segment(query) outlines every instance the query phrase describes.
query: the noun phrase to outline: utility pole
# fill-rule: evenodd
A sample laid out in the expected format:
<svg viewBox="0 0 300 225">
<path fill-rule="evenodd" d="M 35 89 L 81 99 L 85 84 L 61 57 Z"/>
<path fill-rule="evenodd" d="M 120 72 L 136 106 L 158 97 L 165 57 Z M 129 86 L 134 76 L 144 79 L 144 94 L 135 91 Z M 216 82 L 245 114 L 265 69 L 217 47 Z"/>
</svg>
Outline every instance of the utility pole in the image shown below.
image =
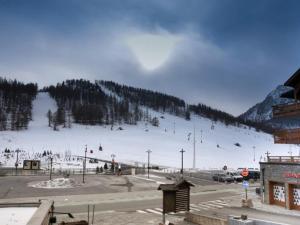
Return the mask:
<svg viewBox="0 0 300 225">
<path fill-rule="evenodd" d="M 115 159 L 116 155 L 115 154 L 111 154 L 112 160 L 113 171 L 115 175 Z"/>
<path fill-rule="evenodd" d="M 52 172 L 53 158 L 51 154 L 50 159 L 50 182 L 52 179 Z"/>
<path fill-rule="evenodd" d="M 194 129 L 193 144 L 193 169 L 197 168 L 196 167 L 196 147 L 195 132 L 195 123 L 194 125 Z"/>
<path fill-rule="evenodd" d="M 148 153 L 148 178 L 149 180 L 149 176 L 150 162 L 150 153 L 153 151 L 150 150 L 145 151 Z"/>
<path fill-rule="evenodd" d="M 87 149 L 87 145 L 85 145 L 85 155 L 83 163 L 83 183 L 85 183 L 85 177 L 86 163 L 86 159 Z"/>
<path fill-rule="evenodd" d="M 269 157 L 270 153 L 268 150 L 265 154 L 267 155 L 267 163 L 269 161 Z"/>
<path fill-rule="evenodd" d="M 173 123 L 173 134 L 175 134 L 175 128 L 176 124 L 175 126 L 175 120 Z"/>
<path fill-rule="evenodd" d="M 183 178 L 183 154 L 185 151 L 183 149 L 179 152 L 181 152 L 181 174 Z"/>
<path fill-rule="evenodd" d="M 201 128 L 201 144 L 203 141 L 202 140 L 202 136 L 203 130 Z"/>
<path fill-rule="evenodd" d="M 19 149 L 16 150 L 17 156 L 15 165 L 16 169 L 16 175 L 17 175 L 18 161 L 18 155 L 20 151 Z"/>
</svg>

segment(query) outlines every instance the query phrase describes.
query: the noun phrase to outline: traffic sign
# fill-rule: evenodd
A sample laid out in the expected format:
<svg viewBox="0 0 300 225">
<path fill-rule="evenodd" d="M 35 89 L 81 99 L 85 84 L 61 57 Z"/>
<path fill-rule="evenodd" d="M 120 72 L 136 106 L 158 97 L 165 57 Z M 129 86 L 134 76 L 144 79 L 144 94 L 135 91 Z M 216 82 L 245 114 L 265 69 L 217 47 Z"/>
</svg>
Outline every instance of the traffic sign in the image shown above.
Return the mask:
<svg viewBox="0 0 300 225">
<path fill-rule="evenodd" d="M 242 175 L 243 177 L 247 177 L 249 175 L 249 171 L 245 168 L 244 170 L 243 168 Z"/>
<path fill-rule="evenodd" d="M 247 189 L 249 186 L 249 182 L 247 181 L 243 181 L 242 185 L 244 189 Z"/>
</svg>

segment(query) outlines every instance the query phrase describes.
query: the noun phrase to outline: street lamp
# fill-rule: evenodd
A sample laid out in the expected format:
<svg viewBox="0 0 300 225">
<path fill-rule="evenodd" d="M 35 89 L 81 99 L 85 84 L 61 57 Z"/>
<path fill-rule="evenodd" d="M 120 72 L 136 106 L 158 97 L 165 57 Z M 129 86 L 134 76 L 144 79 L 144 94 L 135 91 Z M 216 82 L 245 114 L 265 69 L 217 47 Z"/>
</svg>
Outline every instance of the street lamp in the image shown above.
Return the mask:
<svg viewBox="0 0 300 225">
<path fill-rule="evenodd" d="M 85 145 L 85 155 L 83 163 L 83 183 L 85 183 L 85 177 L 86 163 L 86 159 L 87 149 L 87 145 Z"/>
<path fill-rule="evenodd" d="M 183 149 L 179 152 L 181 152 L 181 174 L 183 177 L 183 154 L 185 151 Z"/>
<path fill-rule="evenodd" d="M 115 159 L 116 155 L 115 154 L 111 154 L 112 161 L 113 171 L 115 175 Z"/>
<path fill-rule="evenodd" d="M 50 156 L 50 182 L 52 179 L 52 169 L 53 161 L 53 157 L 51 153 Z"/>
<path fill-rule="evenodd" d="M 18 149 L 16 150 L 17 156 L 15 165 L 16 169 L 16 176 L 17 174 L 18 162 L 18 158 L 19 152 L 22 150 Z"/>
<path fill-rule="evenodd" d="M 148 153 L 148 178 L 149 180 L 149 175 L 150 161 L 150 153 L 153 151 L 150 150 L 145 151 Z"/>
</svg>

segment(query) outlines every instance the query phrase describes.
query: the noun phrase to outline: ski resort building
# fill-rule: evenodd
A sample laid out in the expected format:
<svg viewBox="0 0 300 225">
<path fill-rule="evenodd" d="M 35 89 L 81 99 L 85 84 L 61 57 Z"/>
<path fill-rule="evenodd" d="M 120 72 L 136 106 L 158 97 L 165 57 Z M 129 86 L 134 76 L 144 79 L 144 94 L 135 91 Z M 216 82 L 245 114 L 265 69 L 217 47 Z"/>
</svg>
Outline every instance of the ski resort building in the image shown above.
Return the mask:
<svg viewBox="0 0 300 225">
<path fill-rule="evenodd" d="M 261 170 L 261 185 L 263 192 L 263 203 L 272 204 L 284 207 L 290 209 L 300 210 L 300 156 L 268 156 L 266 162 L 260 162 Z M 281 97 L 293 99 L 292 103 L 273 106 L 273 119 L 300 118 L 300 68 L 286 81 L 284 85 L 292 88 L 291 91 L 284 93 Z M 290 128 L 281 130 L 274 132 L 274 140 L 275 144 L 300 144 L 300 128 Z"/>
</svg>

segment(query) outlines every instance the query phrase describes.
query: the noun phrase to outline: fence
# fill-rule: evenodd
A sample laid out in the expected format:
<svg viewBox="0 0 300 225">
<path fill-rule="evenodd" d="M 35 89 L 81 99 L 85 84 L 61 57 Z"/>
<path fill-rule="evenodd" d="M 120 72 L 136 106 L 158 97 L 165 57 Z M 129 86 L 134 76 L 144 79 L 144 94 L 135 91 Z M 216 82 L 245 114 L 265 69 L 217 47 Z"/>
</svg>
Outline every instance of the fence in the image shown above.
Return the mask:
<svg viewBox="0 0 300 225">
<path fill-rule="evenodd" d="M 50 169 L 30 170 L 25 170 L 21 168 L 15 169 L 17 168 L 9 167 L 0 167 L 0 176 L 49 176 L 50 174 Z M 61 176 L 78 175 L 83 174 L 83 169 L 69 168 L 60 169 L 56 168 L 52 168 L 52 175 L 55 176 Z M 103 175 L 113 175 L 118 173 L 118 169 L 116 167 L 115 171 L 111 170 L 112 169 L 104 170 L 101 172 L 95 168 L 88 168 L 85 170 L 85 174 L 88 175 L 102 174 Z M 130 175 L 132 171 L 130 170 L 133 168 L 125 168 L 121 170 L 123 176 L 124 175 Z M 145 168 L 141 168 L 137 167 L 139 168 L 135 168 L 135 174 L 145 174 Z"/>
</svg>

